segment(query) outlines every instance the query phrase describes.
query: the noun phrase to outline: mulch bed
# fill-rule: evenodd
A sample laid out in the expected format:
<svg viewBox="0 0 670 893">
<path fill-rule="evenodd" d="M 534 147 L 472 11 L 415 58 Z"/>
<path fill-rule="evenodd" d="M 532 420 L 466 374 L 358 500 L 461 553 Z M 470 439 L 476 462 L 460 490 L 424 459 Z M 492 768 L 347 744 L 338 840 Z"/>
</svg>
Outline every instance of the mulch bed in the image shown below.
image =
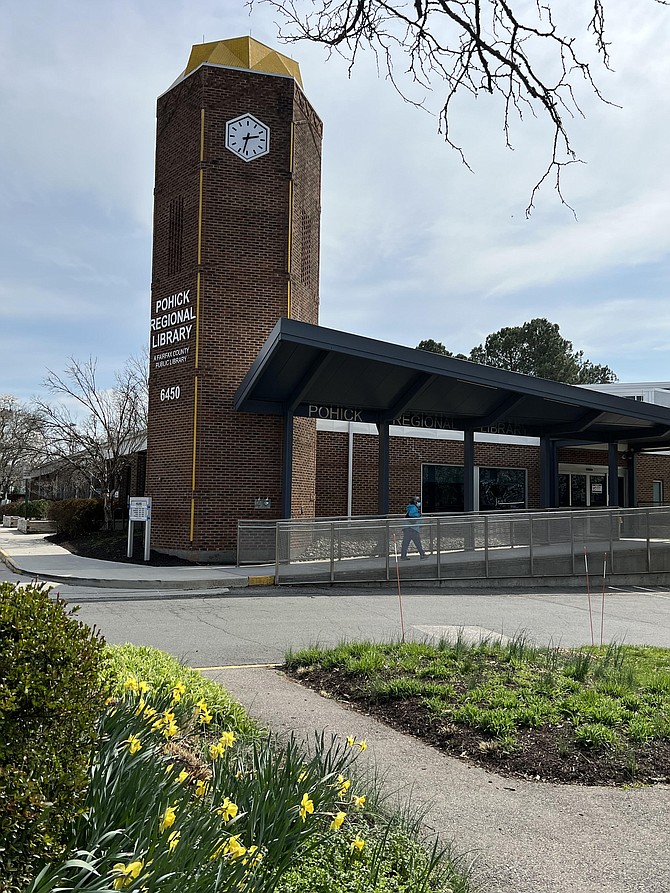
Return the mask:
<svg viewBox="0 0 670 893">
<path fill-rule="evenodd" d="M 127 558 L 127 530 L 121 531 L 101 531 L 76 537 L 59 534 L 47 537 L 48 540 L 77 555 L 85 557 L 134 564 L 160 567 L 183 566 L 197 566 L 196 564 L 184 559 L 151 551 L 149 561 L 144 562 L 144 531 L 134 537 L 133 558 Z"/>
<path fill-rule="evenodd" d="M 361 689 L 361 677 L 353 677 L 342 671 L 300 668 L 296 671 L 286 670 L 288 676 L 308 687 L 328 695 L 405 733 L 409 734 L 449 755 L 466 760 L 502 775 L 537 781 L 586 785 L 613 785 L 670 783 L 670 741 L 657 741 L 621 750 L 591 750 L 578 746 L 569 725 L 534 730 L 525 728 L 516 734 L 519 746 L 513 753 L 505 753 L 495 746 L 495 740 L 465 726 L 449 724 L 429 711 L 418 698 L 379 701 L 368 696 Z"/>
</svg>

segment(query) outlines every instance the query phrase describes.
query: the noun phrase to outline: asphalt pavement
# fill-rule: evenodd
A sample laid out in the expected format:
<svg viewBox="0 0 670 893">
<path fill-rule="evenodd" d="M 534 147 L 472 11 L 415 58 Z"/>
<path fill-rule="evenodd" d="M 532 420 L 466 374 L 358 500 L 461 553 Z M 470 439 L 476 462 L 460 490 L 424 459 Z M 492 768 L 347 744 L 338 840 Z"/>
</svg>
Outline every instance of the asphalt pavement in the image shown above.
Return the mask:
<svg viewBox="0 0 670 893">
<path fill-rule="evenodd" d="M 448 756 L 293 682 L 269 665 L 281 663 L 287 649 L 312 644 L 330 645 L 346 639 L 412 637 L 423 641 L 461 633 L 471 637 L 524 635 L 533 642 L 577 645 L 599 640 L 670 646 L 670 591 L 659 587 L 607 587 L 601 592 L 476 592 L 415 588 L 400 596 L 392 589 L 248 586 L 265 580 L 260 569 L 203 568 L 203 575 L 191 576 L 193 568 L 153 568 L 78 558 L 36 536 L 27 536 L 0 527 L 0 556 L 9 569 L 2 577 L 22 581 L 35 577 L 53 583 L 68 601 L 82 605 L 77 617 L 100 628 L 108 641 L 153 645 L 168 651 L 220 681 L 257 719 L 276 732 L 303 735 L 323 729 L 367 739 L 370 747 L 363 756 L 389 793 L 427 810 L 426 827 L 453 843 L 455 851 L 474 863 L 475 878 L 489 893 L 666 893 L 670 888 L 670 851 L 666 845 L 670 786 L 629 789 L 559 785 L 505 778 Z"/>
</svg>

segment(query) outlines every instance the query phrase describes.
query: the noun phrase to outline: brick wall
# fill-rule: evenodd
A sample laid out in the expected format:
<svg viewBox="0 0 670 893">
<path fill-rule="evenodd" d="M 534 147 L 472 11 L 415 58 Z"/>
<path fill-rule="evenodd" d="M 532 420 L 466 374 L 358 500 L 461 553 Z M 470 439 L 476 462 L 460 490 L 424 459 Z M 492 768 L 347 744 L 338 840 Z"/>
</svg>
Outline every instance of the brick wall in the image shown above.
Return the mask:
<svg viewBox="0 0 670 893">
<path fill-rule="evenodd" d="M 238 413 L 231 408 L 234 394 L 279 317 L 289 315 L 311 323 L 318 320 L 318 255 L 321 124 L 293 79 L 205 65 L 158 100 L 152 298 L 153 339 L 150 378 L 147 491 L 153 498 L 152 538 L 157 549 L 216 560 L 234 556 L 238 518 L 279 518 L 281 503 L 282 420 L 272 417 Z M 294 512 L 313 513 L 315 474 L 315 428 L 301 421 L 295 425 Z M 248 163 L 225 148 L 225 122 L 248 112 L 270 127 L 270 153 Z M 185 337 L 167 345 L 159 343 L 173 312 L 186 317 L 175 324 Z M 270 497 L 270 511 L 253 507 L 256 497 Z M 171 297 L 181 294 L 182 306 L 169 307 Z M 309 263 L 300 253 L 310 251 Z M 199 219 L 202 180 L 202 215 Z"/>
</svg>

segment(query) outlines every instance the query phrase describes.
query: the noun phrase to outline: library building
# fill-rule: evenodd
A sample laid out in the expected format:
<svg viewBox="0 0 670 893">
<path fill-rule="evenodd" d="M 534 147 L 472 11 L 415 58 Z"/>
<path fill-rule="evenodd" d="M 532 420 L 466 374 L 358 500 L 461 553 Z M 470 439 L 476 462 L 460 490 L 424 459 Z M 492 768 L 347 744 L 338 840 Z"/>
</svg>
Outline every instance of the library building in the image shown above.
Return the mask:
<svg viewBox="0 0 670 893">
<path fill-rule="evenodd" d="M 573 387 L 319 326 L 319 282 L 322 122 L 306 96 L 298 63 L 248 37 L 195 45 L 184 70 L 157 102 L 157 121 L 146 474 L 136 475 L 133 489 L 152 497 L 152 547 L 195 561 L 236 561 L 238 521 L 403 515 L 409 496 L 420 496 L 424 515 L 661 505 L 670 482 L 670 382 Z"/>
</svg>

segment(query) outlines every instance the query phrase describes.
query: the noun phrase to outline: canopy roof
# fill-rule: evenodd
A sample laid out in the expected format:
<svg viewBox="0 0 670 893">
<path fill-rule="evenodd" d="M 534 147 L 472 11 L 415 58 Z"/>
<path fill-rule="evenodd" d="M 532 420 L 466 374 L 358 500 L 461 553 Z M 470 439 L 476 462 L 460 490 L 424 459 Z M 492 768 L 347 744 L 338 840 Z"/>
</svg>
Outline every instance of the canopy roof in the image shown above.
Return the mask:
<svg viewBox="0 0 670 893">
<path fill-rule="evenodd" d="M 636 449 L 670 447 L 670 408 L 520 374 L 283 318 L 278 321 L 234 397 L 234 407 L 243 412 L 334 418 L 534 436 L 593 443 L 624 442 Z"/>
</svg>

